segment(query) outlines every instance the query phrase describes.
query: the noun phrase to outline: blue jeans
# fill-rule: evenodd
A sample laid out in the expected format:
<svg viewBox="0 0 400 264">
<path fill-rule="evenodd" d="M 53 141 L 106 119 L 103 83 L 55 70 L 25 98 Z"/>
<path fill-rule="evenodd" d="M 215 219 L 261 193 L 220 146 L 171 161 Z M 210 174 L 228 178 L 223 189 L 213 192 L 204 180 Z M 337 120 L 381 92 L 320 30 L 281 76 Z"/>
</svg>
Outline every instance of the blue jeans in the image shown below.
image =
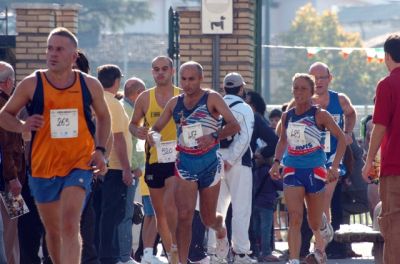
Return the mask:
<svg viewBox="0 0 400 264">
<path fill-rule="evenodd" d="M 110 169 L 104 177 L 104 181 L 101 185 L 100 190 L 101 197 L 99 227 L 98 229 L 99 241 L 98 249 L 99 259 L 102 264 L 114 264 L 120 261 L 125 262 L 129 261 L 132 249 L 132 218 L 134 210 L 133 203 L 136 186 L 135 185 L 127 186 L 122 182 L 122 170 L 116 170 Z"/>
<path fill-rule="evenodd" d="M 4 230 L 2 216 L 0 213 L 0 264 L 5 264 L 7 263 L 4 245 L 3 234 Z"/>
<path fill-rule="evenodd" d="M 256 252 L 253 252 L 258 256 L 261 250 L 261 256 L 266 256 L 270 255 L 272 251 L 271 242 L 271 237 L 272 233 L 271 233 L 273 221 L 273 209 L 258 207 L 260 206 L 253 205 L 252 220 L 252 233 L 253 233 L 252 237 L 256 238 L 256 245 L 258 240 L 259 246 L 253 246 Z"/>
</svg>

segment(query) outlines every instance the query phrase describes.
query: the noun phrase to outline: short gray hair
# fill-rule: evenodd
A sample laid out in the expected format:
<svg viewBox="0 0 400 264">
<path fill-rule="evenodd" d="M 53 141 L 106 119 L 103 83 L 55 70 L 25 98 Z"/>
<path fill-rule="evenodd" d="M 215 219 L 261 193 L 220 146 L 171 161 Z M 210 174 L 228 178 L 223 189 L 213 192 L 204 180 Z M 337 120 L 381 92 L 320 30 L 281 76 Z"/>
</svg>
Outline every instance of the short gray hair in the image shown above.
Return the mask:
<svg viewBox="0 0 400 264">
<path fill-rule="evenodd" d="M 3 61 L 0 61 L 0 82 L 3 82 L 7 80 L 8 78 L 13 77 L 14 77 L 14 70 L 12 66 L 8 63 Z"/>
</svg>

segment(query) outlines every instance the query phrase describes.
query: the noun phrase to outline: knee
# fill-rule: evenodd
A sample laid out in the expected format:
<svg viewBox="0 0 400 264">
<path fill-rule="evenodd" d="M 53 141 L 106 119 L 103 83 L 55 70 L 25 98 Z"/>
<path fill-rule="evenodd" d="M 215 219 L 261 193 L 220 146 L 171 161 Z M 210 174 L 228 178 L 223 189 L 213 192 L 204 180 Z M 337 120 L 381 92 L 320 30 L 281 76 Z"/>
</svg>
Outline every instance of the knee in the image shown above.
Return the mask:
<svg viewBox="0 0 400 264">
<path fill-rule="evenodd" d="M 302 212 L 293 211 L 289 211 L 289 222 L 290 228 L 300 229 L 302 223 L 303 217 L 303 216 Z"/>
<path fill-rule="evenodd" d="M 184 224 L 191 223 L 193 216 L 193 211 L 190 210 L 186 208 L 180 208 L 178 212 L 178 218 L 179 224 Z"/>
<path fill-rule="evenodd" d="M 71 236 L 75 235 L 79 233 L 79 223 L 75 223 L 72 221 L 63 221 L 62 224 L 61 228 L 61 232 L 63 237 L 66 236 Z"/>
<path fill-rule="evenodd" d="M 320 229 L 321 225 L 321 218 L 318 219 L 308 218 L 308 222 L 310 229 L 314 231 L 318 231 Z"/>
</svg>

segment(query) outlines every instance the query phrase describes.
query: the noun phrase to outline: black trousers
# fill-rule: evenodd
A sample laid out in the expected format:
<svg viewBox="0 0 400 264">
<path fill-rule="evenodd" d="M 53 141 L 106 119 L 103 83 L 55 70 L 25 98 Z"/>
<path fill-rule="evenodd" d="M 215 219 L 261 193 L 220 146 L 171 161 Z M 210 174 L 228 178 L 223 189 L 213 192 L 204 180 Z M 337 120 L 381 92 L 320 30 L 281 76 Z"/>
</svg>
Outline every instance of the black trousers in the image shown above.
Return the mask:
<svg viewBox="0 0 400 264">
<path fill-rule="evenodd" d="M 18 220 L 18 232 L 20 251 L 20 263 L 23 264 L 29 263 L 30 264 L 42 264 L 42 259 L 38 255 L 40 247 L 42 247 L 43 255 L 44 256 L 43 261 L 44 264 L 48 264 L 52 263 L 46 246 L 45 239 L 45 231 L 42 223 L 39 216 L 38 211 L 33 198 L 31 195 L 28 183 L 24 183 L 21 194 L 25 201 L 30 212 L 22 216 Z"/>
<path fill-rule="evenodd" d="M 339 180 L 335 188 L 331 202 L 331 224 L 334 231 L 338 230 L 340 228 L 340 224 L 343 224 L 343 210 L 341 204 L 341 198 L 342 186 L 339 178 Z M 309 227 L 307 220 L 307 213 L 306 209 L 304 209 L 302 226 L 301 227 L 302 240 L 300 252 L 300 256 L 305 256 L 309 253 L 310 245 L 310 241 L 313 235 L 312 231 Z M 326 250 L 327 254 L 332 253 L 337 254 L 345 252 L 346 247 L 345 244 L 337 242 L 333 240 L 328 244 Z"/>
</svg>

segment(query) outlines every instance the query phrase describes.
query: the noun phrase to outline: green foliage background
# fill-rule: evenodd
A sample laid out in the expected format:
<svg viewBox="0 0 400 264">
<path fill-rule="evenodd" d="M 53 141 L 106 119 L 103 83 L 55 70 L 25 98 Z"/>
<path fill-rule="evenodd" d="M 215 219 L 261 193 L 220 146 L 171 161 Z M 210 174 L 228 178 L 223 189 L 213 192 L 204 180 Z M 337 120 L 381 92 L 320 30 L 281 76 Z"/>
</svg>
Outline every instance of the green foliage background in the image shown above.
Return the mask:
<svg viewBox="0 0 400 264">
<path fill-rule="evenodd" d="M 111 31 L 116 32 L 120 31 L 125 25 L 133 24 L 137 21 L 151 18 L 153 14 L 149 9 L 148 1 L 138 0 L 38 0 L 34 1 L 20 0 L 0 0 L 0 7 L 10 6 L 13 3 L 46 3 L 69 4 L 79 4 L 83 7 L 79 11 L 78 35 L 81 41 L 82 39 L 81 46 L 92 45 L 97 44 L 97 41 L 100 30 L 107 25 Z"/>
<path fill-rule="evenodd" d="M 346 93 L 351 99 L 353 104 L 371 104 L 375 93 L 375 88 L 378 81 L 387 74 L 386 66 L 382 63 L 372 62 L 368 63 L 365 52 L 359 51 L 353 51 L 347 59 L 344 59 L 338 51 L 326 50 L 321 50 L 312 58 L 308 58 L 304 50 L 297 50 L 289 49 L 285 51 L 284 61 L 285 69 L 279 72 L 279 76 L 282 81 L 277 91 L 272 94 L 272 101 L 277 102 L 285 102 L 291 99 L 291 82 L 292 76 L 297 72 L 306 72 L 311 64 L 316 61 L 322 61 L 328 65 L 334 78 L 331 84 L 331 88 L 337 91 Z M 345 32 L 343 28 L 340 24 L 336 15 L 330 12 L 324 12 L 320 16 L 311 4 L 307 4 L 298 10 L 289 32 L 283 34 L 278 38 L 278 42 L 283 45 L 298 46 L 333 47 L 362 47 L 362 42 L 359 34 Z"/>
</svg>

